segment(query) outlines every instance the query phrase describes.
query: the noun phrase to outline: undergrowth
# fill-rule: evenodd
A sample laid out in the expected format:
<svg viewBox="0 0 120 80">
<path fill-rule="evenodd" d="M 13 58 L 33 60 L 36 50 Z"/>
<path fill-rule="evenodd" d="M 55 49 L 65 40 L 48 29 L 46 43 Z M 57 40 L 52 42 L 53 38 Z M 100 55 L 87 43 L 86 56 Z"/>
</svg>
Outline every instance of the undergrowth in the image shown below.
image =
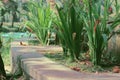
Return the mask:
<svg viewBox="0 0 120 80">
<path fill-rule="evenodd" d="M 112 72 L 112 70 L 113 66 L 94 66 L 91 62 L 90 60 L 83 60 L 71 62 L 67 59 L 69 58 L 64 57 L 62 53 L 50 54 L 46 53 L 48 54 L 45 54 L 45 56 L 54 61 L 58 63 L 66 66 L 67 67 L 72 69 L 73 70 L 81 72 L 93 73 L 100 72 L 100 73 L 105 72 Z"/>
</svg>

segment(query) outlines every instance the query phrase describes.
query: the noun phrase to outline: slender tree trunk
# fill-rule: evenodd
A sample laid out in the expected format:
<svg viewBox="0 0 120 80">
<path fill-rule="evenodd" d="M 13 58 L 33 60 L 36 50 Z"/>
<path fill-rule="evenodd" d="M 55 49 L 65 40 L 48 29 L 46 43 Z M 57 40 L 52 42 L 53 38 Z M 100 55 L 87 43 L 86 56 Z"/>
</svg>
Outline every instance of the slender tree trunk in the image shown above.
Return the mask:
<svg viewBox="0 0 120 80">
<path fill-rule="evenodd" d="M 14 27 L 14 22 L 17 21 L 17 17 L 16 12 L 12 12 L 12 17 L 13 17 L 12 21 L 12 25 L 10 26 Z"/>
<path fill-rule="evenodd" d="M 0 24 L 0 29 L 2 29 L 3 23 L 5 19 L 4 20 L 4 16 L 2 16 L 1 20 L 2 18 L 2 20 Z"/>
<path fill-rule="evenodd" d="M 15 26 L 14 25 L 14 14 L 12 14 L 13 19 L 12 17 L 12 23 L 11 27 Z"/>
<path fill-rule="evenodd" d="M 0 24 L 0 28 L 2 28 L 3 24 L 3 20 Z"/>
<path fill-rule="evenodd" d="M 6 77 L 6 73 L 4 68 L 4 64 L 1 56 L 0 54 L 0 75 L 3 75 L 1 76 Z"/>
<path fill-rule="evenodd" d="M 1 52 L 0 53 L 0 74 L 2 77 L 6 77 L 6 71 L 5 73 L 4 63 L 2 59 Z M 0 38 L 0 50 L 2 47 L 2 42 Z"/>
</svg>

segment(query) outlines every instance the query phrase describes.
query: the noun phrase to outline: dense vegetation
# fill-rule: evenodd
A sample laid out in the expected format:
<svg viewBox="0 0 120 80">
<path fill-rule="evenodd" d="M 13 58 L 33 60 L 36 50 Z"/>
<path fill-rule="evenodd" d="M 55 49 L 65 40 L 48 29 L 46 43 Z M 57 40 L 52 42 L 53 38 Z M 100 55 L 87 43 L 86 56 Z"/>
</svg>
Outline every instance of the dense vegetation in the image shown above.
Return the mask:
<svg viewBox="0 0 120 80">
<path fill-rule="evenodd" d="M 51 31 L 55 32 L 56 36 L 58 36 L 64 52 L 64 56 L 65 56 L 71 60 L 69 61 L 76 61 L 82 59 L 82 56 L 83 52 L 88 51 L 87 55 L 88 54 L 90 58 L 90 59 L 94 65 L 101 65 L 105 58 L 106 59 L 110 58 L 110 55 L 106 56 L 108 47 L 108 42 L 115 33 L 116 35 L 119 31 L 120 30 L 114 31 L 117 26 L 118 26 L 120 22 L 119 13 L 119 5 L 118 0 L 113 0 L 115 1 L 109 0 L 79 0 L 70 0 L 72 1 L 67 0 L 59 1 L 60 0 L 55 1 L 55 7 L 53 10 L 52 8 L 53 14 L 50 14 L 52 12 L 48 10 L 46 13 L 46 9 L 50 7 L 49 4 L 43 3 L 42 4 L 41 0 L 38 2 L 32 2 L 32 9 L 30 6 L 27 8 L 30 8 L 28 17 L 30 17 L 28 21 L 30 21 L 29 24 L 27 24 L 30 28 L 34 30 L 33 33 L 34 31 L 37 35 L 38 39 L 40 39 L 41 43 L 44 41 L 46 42 L 45 38 L 49 37 L 45 35 L 41 35 L 44 31 L 47 35 L 47 32 Z M 41 5 L 44 8 L 42 9 L 41 10 Z M 48 13 L 49 15 L 51 16 L 47 17 Z M 27 5 L 31 5 L 31 3 Z"/>
<path fill-rule="evenodd" d="M 21 3 L 16 3 L 21 1 L 17 0 L 2 0 L 1 3 L 4 6 L 0 8 L 1 15 L 0 19 L 1 17 L 0 27 L 2 28 L 4 22 L 10 21 L 6 18 L 11 15 L 13 17 L 9 20 L 12 21 L 11 24 L 12 28 L 14 26 L 14 22 L 22 22 L 29 32 L 34 32 L 42 45 L 49 45 L 49 41 L 54 42 L 54 39 L 56 44 L 61 45 L 63 49 L 63 54 L 62 56 L 69 60 L 71 62 L 77 61 L 87 60 L 91 61 L 93 65 L 101 66 L 104 65 L 112 64 L 117 63 L 114 65 L 120 65 L 119 56 L 115 57 L 115 55 L 110 56 L 112 54 L 108 51 L 109 49 L 108 45 L 110 44 L 109 42 L 114 35 L 118 35 L 119 33 L 119 29 L 116 30 L 120 23 L 120 4 L 118 0 L 59 0 L 51 1 L 52 5 L 48 3 L 44 0 L 32 0 L 27 2 Z M 3 68 L 0 68 L 2 76 L 6 76 L 4 68 L 4 66 L 0 66 Z M 0 64 L 3 65 L 3 62 L 1 56 L 0 59 Z M 24 11 L 23 12 L 22 14 L 20 10 Z"/>
<path fill-rule="evenodd" d="M 119 5 L 118 0 L 113 0 L 115 1 L 109 0 L 79 0 L 73 0 L 69 1 L 69 0 L 62 1 L 56 0 L 58 1 L 53 2 L 55 7 L 56 8 L 52 7 L 52 11 L 48 10 L 46 12 L 46 9 L 50 9 L 50 5 L 44 2 L 42 4 L 41 0 L 38 2 L 31 2 L 27 5 L 33 5 L 28 7 L 30 16 L 28 14 L 29 19 L 27 24 L 36 34 L 41 43 L 43 43 L 43 41 L 45 41 L 44 43 L 47 44 L 47 42 L 49 34 L 48 34 L 50 31 L 55 32 L 56 36 L 59 37 L 60 44 L 62 45 L 64 54 L 63 56 L 65 56 L 71 60 L 69 61 L 75 61 L 83 59 L 82 55 L 85 51 L 89 52 L 87 54 L 94 65 L 104 65 L 101 63 L 103 63 L 105 59 L 110 60 L 111 60 L 110 57 L 111 57 L 108 52 L 108 43 L 112 36 L 113 36 L 118 33 L 119 33 L 119 28 L 116 32 L 115 29 L 119 24 L 120 23 L 119 12 Z M 48 16 L 49 14 L 49 18 Z"/>
</svg>

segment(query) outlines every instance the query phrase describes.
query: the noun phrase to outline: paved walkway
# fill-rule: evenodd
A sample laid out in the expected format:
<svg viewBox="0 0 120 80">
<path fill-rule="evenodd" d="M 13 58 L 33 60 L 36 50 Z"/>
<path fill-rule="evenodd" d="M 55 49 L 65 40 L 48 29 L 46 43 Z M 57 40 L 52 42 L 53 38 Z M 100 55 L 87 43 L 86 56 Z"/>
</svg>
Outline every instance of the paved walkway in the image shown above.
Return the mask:
<svg viewBox="0 0 120 80">
<path fill-rule="evenodd" d="M 25 46 L 19 45 L 19 42 L 13 42 L 11 45 L 11 50 L 12 62 L 13 72 L 15 68 L 16 65 L 17 67 L 17 56 L 21 55 L 21 66 L 22 68 L 25 72 L 27 74 L 31 77 L 30 80 L 120 80 L 120 74 L 107 73 L 97 74 L 91 73 L 93 74 L 87 73 L 82 73 L 74 71 L 64 66 L 54 62 L 49 59 L 45 57 L 44 57 L 42 53 L 47 50 L 50 51 L 58 49 L 60 47 L 54 47 L 56 46 L 52 47 L 51 46 L 46 47 L 30 46 Z"/>
</svg>

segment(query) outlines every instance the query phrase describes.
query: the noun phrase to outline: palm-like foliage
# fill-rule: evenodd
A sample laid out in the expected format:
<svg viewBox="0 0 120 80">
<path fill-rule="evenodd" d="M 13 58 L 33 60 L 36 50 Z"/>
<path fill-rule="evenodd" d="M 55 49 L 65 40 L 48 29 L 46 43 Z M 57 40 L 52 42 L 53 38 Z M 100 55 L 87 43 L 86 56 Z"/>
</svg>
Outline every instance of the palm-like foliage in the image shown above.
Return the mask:
<svg viewBox="0 0 120 80">
<path fill-rule="evenodd" d="M 101 58 L 103 54 L 103 52 L 107 46 L 107 43 L 109 39 L 109 35 L 113 32 L 114 28 L 120 23 L 120 19 L 119 18 L 115 18 L 115 19 L 111 25 L 108 25 L 107 23 L 109 20 L 109 10 L 110 4 L 111 6 L 110 0 L 106 0 L 102 2 L 100 1 L 96 2 L 93 0 L 87 0 L 86 3 L 88 9 L 87 16 L 84 17 L 84 20 L 86 25 L 86 29 L 89 41 L 88 44 L 90 51 L 91 59 L 94 64 L 95 65 L 99 65 L 101 61 Z M 103 6 L 104 8 L 105 9 L 100 8 Z M 102 5 L 102 3 L 103 3 L 105 4 Z"/>
<path fill-rule="evenodd" d="M 81 41 L 81 35 L 83 28 L 83 20 L 81 16 L 82 14 L 82 12 L 78 12 L 82 10 L 81 6 L 78 5 L 78 0 L 70 0 L 72 1 L 66 0 L 62 5 L 62 3 L 57 1 L 56 3 L 57 5 L 57 10 L 59 15 L 60 23 L 58 21 L 56 22 L 58 26 L 58 32 L 60 33 L 58 33 L 61 40 L 61 42 L 63 46 L 64 49 L 68 49 L 69 50 L 71 59 L 74 60 L 79 59 L 80 55 Z"/>
<path fill-rule="evenodd" d="M 37 36 L 41 43 L 42 44 L 46 44 L 47 42 L 48 37 L 47 36 L 47 32 L 50 28 L 52 24 L 52 10 L 51 12 L 50 7 L 45 4 L 42 3 L 42 0 L 39 1 L 41 2 L 35 2 L 37 1 L 30 2 L 28 7 L 29 9 L 29 16 L 28 14 L 29 19 L 27 23 L 27 26 L 30 27 Z"/>
<path fill-rule="evenodd" d="M 116 13 L 119 14 L 120 4 L 119 6 L 119 1 L 117 0 L 115 0 L 115 3 Z"/>
</svg>

